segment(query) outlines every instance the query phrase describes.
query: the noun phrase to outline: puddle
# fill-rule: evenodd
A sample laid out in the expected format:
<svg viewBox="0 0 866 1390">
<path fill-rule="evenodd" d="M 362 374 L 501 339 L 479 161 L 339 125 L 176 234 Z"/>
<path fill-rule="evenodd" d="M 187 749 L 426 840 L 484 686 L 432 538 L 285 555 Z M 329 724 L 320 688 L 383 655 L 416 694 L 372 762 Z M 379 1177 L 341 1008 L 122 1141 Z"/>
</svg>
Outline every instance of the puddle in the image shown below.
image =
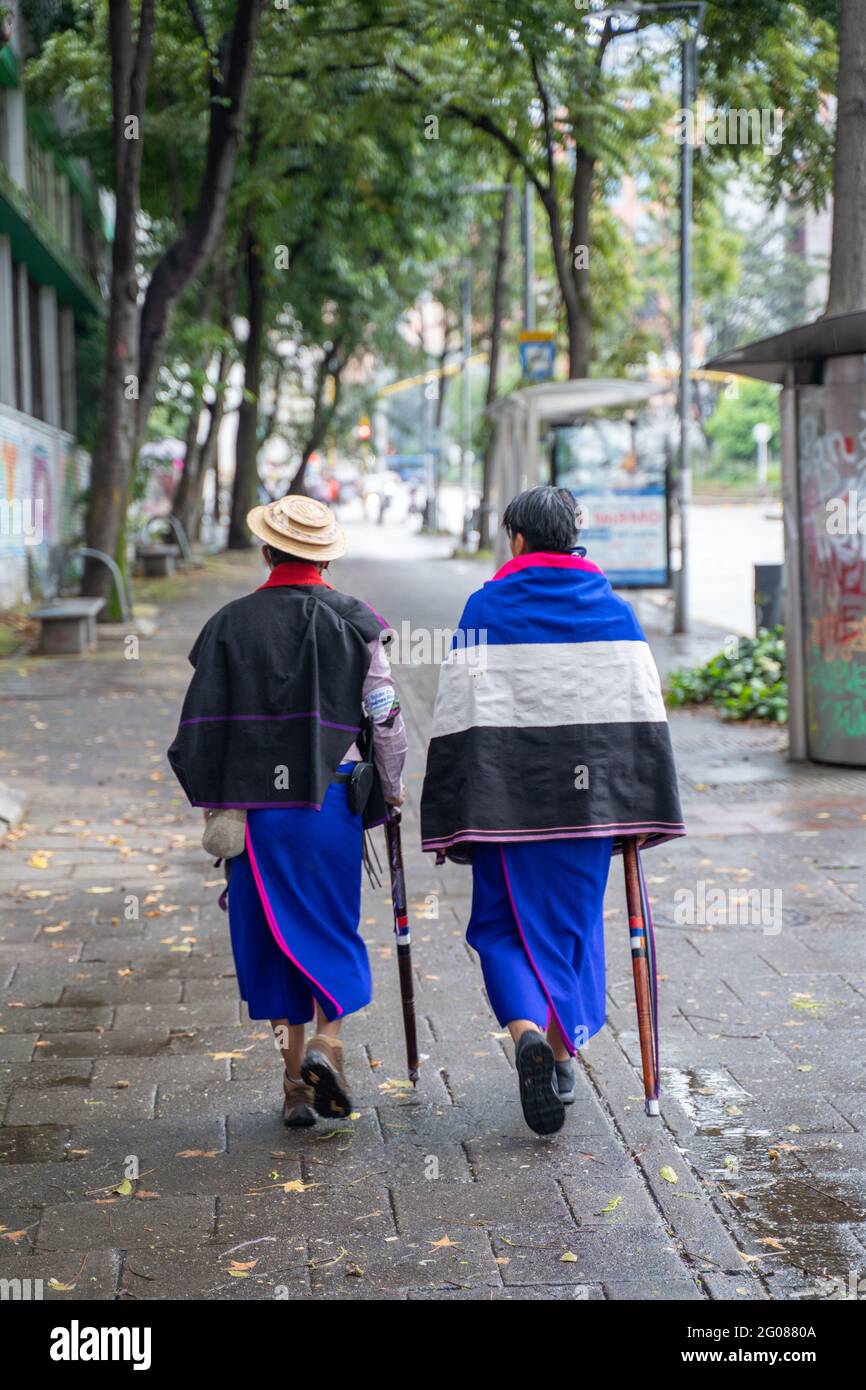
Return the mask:
<svg viewBox="0 0 866 1390">
<path fill-rule="evenodd" d="M 0 1129 L 0 1163 L 19 1164 L 64 1161 L 65 1155 L 64 1148 L 69 1132 L 65 1127 L 53 1125 L 39 1126 L 10 1126 Z"/>
<path fill-rule="evenodd" d="M 727 1072 L 719 1068 L 707 1067 L 687 1071 L 674 1068 L 662 1068 L 662 1092 L 679 1103 L 698 1132 L 735 1133 L 740 1117 L 731 1115 L 726 1107 L 744 1108 L 743 1102 L 750 1100 L 749 1094 L 733 1080 Z"/>
<path fill-rule="evenodd" d="M 690 1120 L 695 1132 L 682 1147 L 690 1162 L 723 1198 L 745 1254 L 762 1256 L 754 1266 L 783 1297 L 791 1297 L 794 1288 L 804 1297 L 825 1297 L 834 1280 L 847 1280 L 849 1271 L 866 1265 L 866 1253 L 857 1238 L 866 1235 L 866 1175 L 855 1173 L 819 1177 L 806 1167 L 798 1150 L 798 1133 L 766 1128 L 747 1119 L 751 1097 L 720 1068 L 699 1068 L 663 1070 L 663 1093 L 676 1100 Z M 833 1148 L 833 1139 L 827 1136 L 826 1147 Z"/>
<path fill-rule="evenodd" d="M 90 1089 L 90 1078 L 76 1074 L 67 1076 L 60 1076 L 53 1078 L 38 1078 L 38 1090 L 48 1090 L 59 1087 L 66 1088 L 78 1087 L 86 1089 Z"/>
</svg>

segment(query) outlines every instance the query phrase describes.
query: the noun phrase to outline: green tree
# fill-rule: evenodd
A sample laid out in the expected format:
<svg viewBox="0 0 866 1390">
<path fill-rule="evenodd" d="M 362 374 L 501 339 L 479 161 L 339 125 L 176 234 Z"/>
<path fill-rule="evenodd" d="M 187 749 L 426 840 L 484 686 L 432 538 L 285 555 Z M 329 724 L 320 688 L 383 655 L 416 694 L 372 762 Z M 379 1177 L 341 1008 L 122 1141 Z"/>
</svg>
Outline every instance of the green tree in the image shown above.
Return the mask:
<svg viewBox="0 0 866 1390">
<path fill-rule="evenodd" d="M 721 393 L 715 410 L 707 423 L 706 430 L 715 446 L 719 463 L 724 467 L 743 469 L 745 465 L 755 465 L 756 445 L 753 435 L 754 426 L 760 423 L 772 426 L 773 434 L 769 444 L 770 452 L 777 451 L 779 444 L 779 409 L 778 390 L 771 385 L 763 382 L 744 379 L 737 383 L 736 394 Z"/>
</svg>

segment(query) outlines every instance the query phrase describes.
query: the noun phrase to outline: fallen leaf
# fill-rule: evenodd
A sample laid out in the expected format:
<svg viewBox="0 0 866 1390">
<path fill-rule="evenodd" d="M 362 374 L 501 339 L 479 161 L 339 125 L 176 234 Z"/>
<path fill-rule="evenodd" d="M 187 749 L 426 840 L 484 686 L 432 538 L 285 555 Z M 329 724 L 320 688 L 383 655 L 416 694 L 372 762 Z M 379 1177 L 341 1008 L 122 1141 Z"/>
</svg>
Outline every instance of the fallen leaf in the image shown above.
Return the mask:
<svg viewBox="0 0 866 1390">
<path fill-rule="evenodd" d="M 613 1198 L 598 1214 L 609 1214 L 616 1210 L 623 1200 L 621 1195 Z"/>
<path fill-rule="evenodd" d="M 669 1183 L 676 1184 L 679 1180 L 676 1171 L 669 1165 L 664 1165 L 660 1168 L 659 1172 L 662 1179 Z"/>
<path fill-rule="evenodd" d="M 566 1262 L 570 1263 L 574 1262 L 578 1262 L 578 1257 L 572 1252 L 567 1250 L 560 1258 L 560 1262 Z"/>
<path fill-rule="evenodd" d="M 446 1233 L 439 1241 L 429 1242 L 432 1248 L 442 1248 L 457 1247 L 459 1243 L 453 1242 Z"/>
</svg>

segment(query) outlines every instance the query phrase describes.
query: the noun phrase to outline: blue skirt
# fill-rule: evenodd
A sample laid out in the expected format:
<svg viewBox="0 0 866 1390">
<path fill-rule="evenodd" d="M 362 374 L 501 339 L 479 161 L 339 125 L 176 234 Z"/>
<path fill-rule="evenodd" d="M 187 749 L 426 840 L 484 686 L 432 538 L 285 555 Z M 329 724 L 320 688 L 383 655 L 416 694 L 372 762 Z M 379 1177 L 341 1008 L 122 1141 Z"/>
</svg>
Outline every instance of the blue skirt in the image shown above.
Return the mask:
<svg viewBox="0 0 866 1390">
<path fill-rule="evenodd" d="M 606 1014 L 603 902 L 614 841 L 612 837 L 473 845 L 473 898 L 466 940 L 479 954 L 489 1000 L 501 1027 L 516 1019 L 533 1020 L 543 1032 L 554 1021 L 568 1051 L 572 1054 L 603 1026 Z"/>
<path fill-rule="evenodd" d="M 362 817 L 349 811 L 347 785 L 333 782 L 326 792 L 322 808 L 271 808 L 248 811 L 245 852 L 231 861 L 228 901 L 230 933 L 240 992 L 252 1019 L 286 1020 L 293 1025 L 311 1021 L 317 1001 L 329 1021 L 362 1009 L 373 997 L 368 953 L 359 932 L 361 904 Z"/>
</svg>

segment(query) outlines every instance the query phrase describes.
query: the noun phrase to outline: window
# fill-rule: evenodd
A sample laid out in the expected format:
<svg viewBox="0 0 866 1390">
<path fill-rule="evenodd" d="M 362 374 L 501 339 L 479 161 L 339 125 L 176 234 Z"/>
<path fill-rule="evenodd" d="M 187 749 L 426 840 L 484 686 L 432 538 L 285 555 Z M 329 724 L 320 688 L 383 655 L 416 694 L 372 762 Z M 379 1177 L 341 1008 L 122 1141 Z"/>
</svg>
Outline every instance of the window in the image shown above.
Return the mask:
<svg viewBox="0 0 866 1390">
<path fill-rule="evenodd" d="M 32 280 L 28 279 L 29 328 L 30 334 L 31 391 L 32 398 L 30 414 L 38 419 L 44 419 L 44 397 L 42 371 L 41 330 L 39 295 L 39 288 Z"/>
<path fill-rule="evenodd" d="M 22 330 L 19 273 L 18 263 L 12 262 L 12 298 L 14 333 L 14 381 L 15 399 L 18 409 L 24 410 L 24 385 L 22 377 Z"/>
<path fill-rule="evenodd" d="M 10 162 L 10 142 L 8 108 L 8 97 L 5 89 L 0 86 L 0 166 L 8 170 Z"/>
</svg>

